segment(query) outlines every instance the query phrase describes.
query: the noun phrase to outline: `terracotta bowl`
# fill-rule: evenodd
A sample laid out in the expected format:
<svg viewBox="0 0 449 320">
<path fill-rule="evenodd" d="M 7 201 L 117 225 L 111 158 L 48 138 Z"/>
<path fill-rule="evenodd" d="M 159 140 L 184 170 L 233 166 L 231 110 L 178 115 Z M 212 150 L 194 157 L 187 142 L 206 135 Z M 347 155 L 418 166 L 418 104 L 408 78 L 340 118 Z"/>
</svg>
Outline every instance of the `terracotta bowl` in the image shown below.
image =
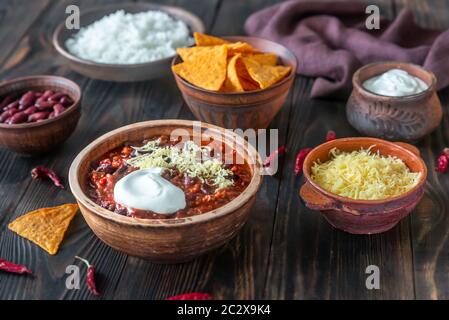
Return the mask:
<svg viewBox="0 0 449 320">
<path fill-rule="evenodd" d="M 64 142 L 72 133 L 76 127 L 81 114 L 80 100 L 81 102 L 81 90 L 79 86 L 71 80 L 59 76 L 41 75 L 14 79 L 4 82 L 0 86 L 0 97 L 13 93 L 23 93 L 29 90 L 34 90 L 43 91 L 47 89 L 58 91 L 67 95 L 75 102 L 70 107 L 59 116 L 54 118 L 45 120 L 40 122 L 15 124 L 14 125 L 0 124 L 0 145 L 16 152 L 30 154 L 37 154 L 45 152 Z"/>
<path fill-rule="evenodd" d="M 53 45 L 64 60 L 72 69 L 79 73 L 88 77 L 107 81 L 128 82 L 147 80 L 162 77 L 170 74 L 170 63 L 174 56 L 151 62 L 136 64 L 116 64 L 98 63 L 80 58 L 72 54 L 66 49 L 65 42 L 69 38 L 79 30 L 66 29 L 65 21 L 58 26 L 53 35 Z M 101 18 L 118 10 L 124 10 L 129 13 L 135 13 L 153 10 L 163 11 L 176 19 L 183 21 L 190 29 L 192 33 L 195 31 L 203 33 L 205 29 L 204 25 L 198 17 L 191 13 L 179 7 L 140 2 L 138 3 L 120 3 L 102 6 L 90 10 L 82 11 L 80 18 L 80 27 L 88 25 Z"/>
<path fill-rule="evenodd" d="M 232 42 L 241 41 L 246 42 L 263 52 L 274 53 L 279 57 L 281 64 L 292 67 L 292 72 L 284 79 L 269 88 L 258 90 L 239 93 L 228 93 L 211 91 L 200 88 L 191 84 L 173 72 L 177 84 L 182 94 L 187 105 L 198 120 L 214 124 L 223 127 L 233 129 L 239 128 L 245 130 L 249 128 L 258 129 L 265 129 L 279 111 L 283 105 L 294 80 L 297 63 L 294 54 L 283 46 L 274 42 L 260 38 L 238 36 L 234 37 L 222 37 Z M 173 60 L 172 65 L 178 64 L 183 60 L 177 55 Z"/>
<path fill-rule="evenodd" d="M 91 200 L 87 195 L 87 175 L 92 163 L 105 153 L 127 142 L 137 141 L 163 134 L 169 135 L 175 129 L 185 130 L 186 135 L 197 136 L 204 138 L 211 137 L 218 141 L 223 141 L 230 146 L 229 141 L 235 141 L 236 134 L 215 126 L 204 124 L 197 130 L 192 129 L 194 122 L 183 120 L 159 120 L 136 123 L 114 130 L 102 136 L 87 146 L 75 159 L 70 167 L 69 176 L 70 187 L 80 207 L 82 213 L 87 223 L 93 231 L 100 239 L 113 248 L 131 255 L 146 258 L 154 262 L 165 263 L 171 263 L 187 261 L 224 244 L 237 234 L 248 218 L 258 190 L 262 181 L 260 156 L 252 146 L 240 140 L 237 140 L 235 151 L 251 163 L 252 179 L 249 185 L 242 194 L 227 204 L 215 210 L 199 215 L 187 218 L 171 219 L 145 219 L 133 218 L 117 214 L 101 207 Z"/>
<path fill-rule="evenodd" d="M 321 211 L 330 224 L 339 229 L 354 234 L 371 234 L 384 232 L 392 228 L 413 210 L 423 196 L 427 173 L 426 165 L 419 155 L 419 150 L 414 146 L 401 142 L 391 142 L 374 138 L 343 138 L 321 144 L 310 152 L 306 158 L 303 167 L 306 183 L 300 188 L 300 195 L 308 208 Z M 329 160 L 329 151 L 335 147 L 343 151 L 352 151 L 373 146 L 372 151 L 378 151 L 384 156 L 391 155 L 403 160 L 412 172 L 421 172 L 421 177 L 417 186 L 402 195 L 382 200 L 356 200 L 336 195 L 323 189 L 311 179 L 311 167 L 318 159 L 323 162 Z"/>
<path fill-rule="evenodd" d="M 346 107 L 347 118 L 350 124 L 361 133 L 370 136 L 396 141 L 396 140 L 412 142 L 419 140 L 437 128 L 442 120 L 442 107 L 436 91 L 436 79 L 434 74 L 417 65 L 397 62 L 379 62 L 366 65 L 358 70 L 353 77 L 353 90 Z M 421 79 L 428 85 L 428 89 L 418 94 L 399 97 L 384 96 L 373 93 L 364 88 L 362 84 L 366 80 L 394 68 L 401 69 Z"/>
</svg>

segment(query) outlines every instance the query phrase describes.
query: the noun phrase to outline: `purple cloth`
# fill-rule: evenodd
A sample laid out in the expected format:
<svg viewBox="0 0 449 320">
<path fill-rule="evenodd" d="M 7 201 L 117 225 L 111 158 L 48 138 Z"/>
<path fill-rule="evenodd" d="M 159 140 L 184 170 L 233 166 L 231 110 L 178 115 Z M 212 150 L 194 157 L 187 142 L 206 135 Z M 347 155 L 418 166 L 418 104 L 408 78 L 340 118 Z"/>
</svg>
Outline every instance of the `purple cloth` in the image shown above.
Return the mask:
<svg viewBox="0 0 449 320">
<path fill-rule="evenodd" d="M 362 65 L 377 61 L 397 61 L 415 63 L 436 74 L 438 90 L 449 85 L 449 30 L 441 31 L 424 29 L 416 25 L 413 15 L 409 10 L 403 10 L 392 23 L 382 17 L 379 30 L 368 30 L 365 26 L 365 21 L 369 15 L 365 13 L 366 5 L 356 1 L 340 2 L 328 2 L 296 0 L 285 2 L 266 8 L 251 15 L 244 25 L 247 34 L 264 38 L 283 44 L 294 53 L 298 61 L 297 73 L 316 78 L 311 91 L 311 97 L 347 97 L 352 87 L 351 81 L 353 73 Z"/>
</svg>

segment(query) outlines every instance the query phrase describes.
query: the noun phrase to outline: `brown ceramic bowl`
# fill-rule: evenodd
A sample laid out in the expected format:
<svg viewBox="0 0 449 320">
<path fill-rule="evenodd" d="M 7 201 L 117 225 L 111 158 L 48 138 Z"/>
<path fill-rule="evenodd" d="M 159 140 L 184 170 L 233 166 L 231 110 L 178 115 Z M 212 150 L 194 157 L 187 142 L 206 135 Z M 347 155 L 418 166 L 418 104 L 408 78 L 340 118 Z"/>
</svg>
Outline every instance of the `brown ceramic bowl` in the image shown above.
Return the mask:
<svg viewBox="0 0 449 320">
<path fill-rule="evenodd" d="M 38 154 L 49 150 L 64 142 L 72 133 L 76 127 L 81 114 L 80 100 L 81 102 L 81 90 L 79 86 L 71 80 L 58 76 L 42 75 L 34 76 L 19 78 L 4 82 L 0 86 L 0 97 L 4 96 L 11 93 L 24 93 L 29 90 L 43 91 L 48 89 L 57 91 L 67 95 L 75 102 L 67 110 L 57 117 L 39 122 L 31 123 L 24 123 L 11 125 L 7 124 L 0 124 L 0 145 L 16 152 L 30 154 Z"/>
<path fill-rule="evenodd" d="M 233 129 L 241 129 L 245 130 L 249 128 L 258 129 L 265 129 L 282 107 L 285 101 L 290 88 L 294 80 L 297 63 L 296 59 L 292 52 L 283 46 L 274 42 L 260 38 L 239 36 L 222 38 L 233 42 L 240 41 L 246 42 L 263 52 L 270 53 L 274 53 L 279 56 L 280 64 L 292 67 L 292 72 L 286 77 L 279 82 L 269 88 L 239 93 L 231 93 L 217 92 L 203 89 L 191 84 L 173 72 L 174 77 L 187 105 L 198 120 L 214 124 L 223 127 Z M 177 55 L 173 60 L 172 66 L 181 62 L 181 58 Z"/>
<path fill-rule="evenodd" d="M 159 60 L 146 63 L 134 64 L 114 64 L 98 63 L 80 58 L 70 53 L 66 48 L 65 44 L 66 40 L 79 30 L 66 29 L 64 21 L 58 26 L 53 35 L 53 45 L 64 60 L 71 68 L 79 73 L 88 77 L 107 81 L 128 82 L 147 80 L 162 77 L 170 74 L 170 62 L 173 56 Z M 124 10 L 129 13 L 135 13 L 153 10 L 163 11 L 176 19 L 183 21 L 190 29 L 192 33 L 196 31 L 202 33 L 204 32 L 205 28 L 201 20 L 193 14 L 179 7 L 140 2 L 138 3 L 120 3 L 102 6 L 89 10 L 83 12 L 80 17 L 80 27 L 86 26 L 101 18 L 118 10 Z"/>
<path fill-rule="evenodd" d="M 442 120 L 442 107 L 436 91 L 436 79 L 434 74 L 417 65 L 398 62 L 377 62 L 362 67 L 353 75 L 353 90 L 346 107 L 347 119 L 352 126 L 364 135 L 396 141 L 404 141 L 413 142 L 419 140 L 437 128 Z M 393 68 L 401 69 L 422 80 L 428 85 L 428 89 L 418 94 L 398 97 L 384 96 L 369 91 L 363 87 L 363 82 L 368 79 L 381 74 Z"/>
<path fill-rule="evenodd" d="M 221 128 L 212 125 L 202 124 L 199 130 L 193 130 L 194 122 L 185 120 L 157 120 L 132 124 L 112 131 L 95 140 L 79 153 L 70 167 L 69 178 L 70 187 L 79 205 L 86 222 L 98 237 L 113 248 L 131 255 L 146 258 L 152 261 L 162 263 L 172 263 L 190 260 L 225 243 L 237 234 L 248 218 L 258 190 L 262 181 L 260 156 L 250 144 L 237 140 L 235 151 L 249 161 L 252 174 L 252 180 L 242 194 L 222 207 L 206 213 L 192 217 L 175 219 L 139 219 L 120 215 L 103 208 L 98 205 L 87 196 L 87 181 L 91 163 L 107 152 L 127 142 L 137 141 L 163 134 L 169 135 L 175 129 L 186 130 L 187 134 L 193 136 L 211 137 L 227 143 L 234 140 L 236 135 Z M 221 134 L 225 140 L 220 140 Z"/>
<path fill-rule="evenodd" d="M 330 224 L 339 229 L 354 234 L 371 234 L 384 232 L 392 228 L 413 210 L 423 196 L 427 173 L 426 165 L 419 155 L 419 150 L 414 146 L 401 142 L 391 142 L 374 138 L 342 138 L 322 144 L 312 150 L 305 159 L 303 169 L 306 182 L 300 189 L 300 195 L 308 208 L 321 211 Z M 333 147 L 343 151 L 351 151 L 369 147 L 374 146 L 371 150 L 378 151 L 384 156 L 391 155 L 403 160 L 412 172 L 421 172 L 421 177 L 417 186 L 402 195 L 382 200 L 356 200 L 334 194 L 322 188 L 311 179 L 311 167 L 318 159 L 323 162 L 329 160 L 329 152 Z"/>
</svg>

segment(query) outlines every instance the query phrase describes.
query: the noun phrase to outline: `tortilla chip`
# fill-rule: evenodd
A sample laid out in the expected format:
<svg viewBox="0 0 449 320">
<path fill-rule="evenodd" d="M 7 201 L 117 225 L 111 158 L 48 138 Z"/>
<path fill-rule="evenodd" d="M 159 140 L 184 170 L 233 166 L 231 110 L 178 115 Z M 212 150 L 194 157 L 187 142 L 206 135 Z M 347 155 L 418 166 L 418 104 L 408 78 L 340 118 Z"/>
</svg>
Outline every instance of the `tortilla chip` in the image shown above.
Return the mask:
<svg viewBox="0 0 449 320">
<path fill-rule="evenodd" d="M 227 48 L 225 44 L 220 46 L 213 46 L 210 52 L 204 53 L 199 53 L 195 55 L 190 59 L 181 63 L 172 66 L 172 70 L 177 74 L 194 85 L 204 89 L 219 91 L 226 78 L 227 58 Z"/>
<path fill-rule="evenodd" d="M 282 79 L 291 72 L 291 66 L 279 66 L 263 65 L 256 60 L 251 57 L 242 57 L 243 61 L 252 79 L 256 81 L 260 86 L 261 90 L 262 89 L 266 88 L 276 83 Z"/>
<path fill-rule="evenodd" d="M 178 55 L 181 57 L 184 62 L 187 61 L 191 61 L 195 59 L 198 55 L 210 54 L 214 54 L 216 51 L 216 47 L 214 46 L 206 46 L 202 47 L 197 47 L 179 48 L 176 50 Z"/>
<path fill-rule="evenodd" d="M 260 87 L 258 83 L 252 79 L 242 59 L 243 58 L 239 58 L 236 63 L 236 67 L 240 82 L 242 86 L 245 91 L 257 90 L 261 88 Z"/>
<path fill-rule="evenodd" d="M 263 65 L 267 65 L 276 66 L 277 64 L 278 59 L 277 55 L 270 53 L 261 53 L 263 54 L 259 54 L 247 55 L 250 57 L 254 60 Z"/>
<path fill-rule="evenodd" d="M 236 66 L 237 61 L 240 59 L 241 55 L 237 54 L 230 58 L 228 63 L 227 70 L 227 76 L 225 81 L 224 88 L 225 91 L 236 92 L 242 92 L 245 90 L 244 89 L 241 84 L 238 76 L 238 72 Z"/>
<path fill-rule="evenodd" d="M 64 238 L 65 233 L 78 210 L 78 204 L 65 204 L 60 206 L 47 208 L 43 208 L 32 211 L 18 218 L 9 224 L 8 228 L 19 235 L 33 242 L 45 250 L 50 254 L 53 255 L 57 253 L 60 245 Z"/>
<path fill-rule="evenodd" d="M 233 55 L 237 53 L 246 53 L 248 54 L 260 52 L 249 44 L 244 42 L 240 42 L 240 41 L 238 42 L 227 44 L 228 48 L 228 55 Z"/>
<path fill-rule="evenodd" d="M 229 41 L 216 37 L 204 34 L 201 34 L 197 32 L 194 32 L 195 45 L 200 46 L 207 46 L 220 45 L 229 43 Z"/>
</svg>

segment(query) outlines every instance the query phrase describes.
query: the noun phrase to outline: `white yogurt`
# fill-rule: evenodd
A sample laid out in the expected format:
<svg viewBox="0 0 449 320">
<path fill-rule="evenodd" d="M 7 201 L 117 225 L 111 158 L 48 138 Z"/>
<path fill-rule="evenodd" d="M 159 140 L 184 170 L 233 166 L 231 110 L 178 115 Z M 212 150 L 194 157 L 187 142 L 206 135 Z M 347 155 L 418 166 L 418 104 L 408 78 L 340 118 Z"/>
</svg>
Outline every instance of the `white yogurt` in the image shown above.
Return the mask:
<svg viewBox="0 0 449 320">
<path fill-rule="evenodd" d="M 162 168 L 150 168 L 135 171 L 125 176 L 116 183 L 114 190 L 114 200 L 118 203 L 125 206 L 136 209 L 152 211 L 159 214 L 171 214 L 186 207 L 185 195 L 183 190 L 173 184 L 161 176 Z"/>
<path fill-rule="evenodd" d="M 374 77 L 364 81 L 363 86 L 366 89 L 372 92 L 380 95 L 397 97 L 411 95 L 420 93 L 428 89 L 428 85 L 420 79 L 410 74 L 403 70 L 397 69 L 392 69 L 382 74 Z"/>
</svg>

